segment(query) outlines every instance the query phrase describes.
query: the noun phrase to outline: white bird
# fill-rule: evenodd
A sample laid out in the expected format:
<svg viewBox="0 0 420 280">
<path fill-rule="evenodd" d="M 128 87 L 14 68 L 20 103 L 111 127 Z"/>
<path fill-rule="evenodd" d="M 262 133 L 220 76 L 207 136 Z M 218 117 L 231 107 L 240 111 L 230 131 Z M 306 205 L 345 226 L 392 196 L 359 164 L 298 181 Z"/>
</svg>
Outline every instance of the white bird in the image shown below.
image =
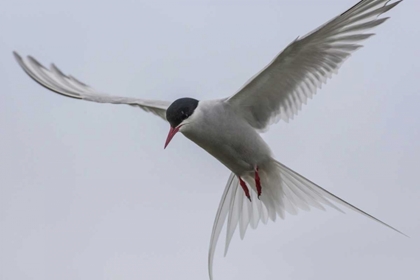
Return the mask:
<svg viewBox="0 0 420 280">
<path fill-rule="evenodd" d="M 14 51 L 15 58 L 26 73 L 39 84 L 55 92 L 68 97 L 103 103 L 126 104 L 139 107 L 147 112 L 151 112 L 169 122 L 170 130 L 165 144 L 165 148 L 178 131 L 217 159 L 232 172 L 229 178 L 218 209 L 213 227 L 208 258 L 209 276 L 212 280 L 212 264 L 217 241 L 227 218 L 226 253 L 235 229 L 239 225 L 240 237 L 244 237 L 247 227 L 256 228 L 259 222 L 275 221 L 277 216 L 283 219 L 286 213 L 296 214 L 299 209 L 307 211 L 312 207 L 324 210 L 325 205 L 341 211 L 336 204 L 352 209 L 402 234 L 403 233 L 332 194 L 274 159 L 271 150 L 259 133 L 264 131 L 272 124 L 281 119 L 287 122 L 295 116 L 305 102 L 315 94 L 317 89 L 331 77 L 351 54 L 363 45 L 359 43 L 375 34 L 366 32 L 384 22 L 389 18 L 379 16 L 398 5 L 401 1 L 377 0 L 362 0 L 345 12 L 303 37 L 292 42 L 261 71 L 247 82 L 237 93 L 225 99 L 205 101 L 199 101 L 192 98 L 181 98 L 172 103 L 163 101 L 118 97 L 100 93 L 71 76 L 65 76 L 53 63 L 48 70 L 30 56 L 25 61 Z"/>
</svg>

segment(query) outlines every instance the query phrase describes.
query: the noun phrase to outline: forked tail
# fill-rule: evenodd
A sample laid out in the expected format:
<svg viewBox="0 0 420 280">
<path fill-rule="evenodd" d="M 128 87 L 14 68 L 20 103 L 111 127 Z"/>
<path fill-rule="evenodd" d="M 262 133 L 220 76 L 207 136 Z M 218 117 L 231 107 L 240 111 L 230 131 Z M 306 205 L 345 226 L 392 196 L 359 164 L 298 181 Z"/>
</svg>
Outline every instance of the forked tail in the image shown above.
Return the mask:
<svg viewBox="0 0 420 280">
<path fill-rule="evenodd" d="M 267 223 L 268 219 L 275 221 L 277 216 L 284 219 L 286 212 L 293 215 L 297 214 L 299 209 L 308 211 L 312 208 L 317 208 L 325 211 L 324 206 L 329 206 L 341 212 L 344 212 L 336 205 L 340 205 L 360 213 L 407 237 L 408 236 L 395 228 L 336 196 L 279 162 L 273 160 L 265 165 L 260 167 L 259 173 L 261 178 L 262 193 L 259 200 L 257 196 L 254 178 L 251 176 L 243 177 L 250 189 L 251 202 L 248 200 L 239 184 L 238 178 L 233 174 L 230 175 L 217 212 L 213 227 L 208 258 L 210 279 L 212 279 L 212 264 L 217 241 L 224 224 L 227 218 L 227 232 L 225 250 L 225 256 L 228 250 L 229 244 L 238 225 L 242 240 L 249 224 L 252 228 L 256 228 L 260 220 L 264 223 Z"/>
</svg>

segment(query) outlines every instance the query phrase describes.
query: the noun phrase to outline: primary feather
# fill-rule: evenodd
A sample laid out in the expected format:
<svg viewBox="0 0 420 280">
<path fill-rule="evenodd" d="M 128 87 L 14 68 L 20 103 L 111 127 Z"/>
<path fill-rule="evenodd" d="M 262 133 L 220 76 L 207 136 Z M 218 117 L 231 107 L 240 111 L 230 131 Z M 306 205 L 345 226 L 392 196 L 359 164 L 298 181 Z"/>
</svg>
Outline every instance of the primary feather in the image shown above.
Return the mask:
<svg viewBox="0 0 420 280">
<path fill-rule="evenodd" d="M 113 96 L 98 92 L 89 86 L 79 81 L 75 77 L 64 75 L 53 63 L 49 69 L 47 69 L 31 56 L 28 56 L 27 60 L 22 59 L 18 53 L 14 52 L 15 58 L 23 70 L 35 81 L 42 86 L 52 91 L 67 97 L 101 103 L 124 104 L 138 107 L 147 112 L 150 112 L 166 120 L 166 110 L 171 103 L 166 101 L 150 100 L 115 96 Z"/>
<path fill-rule="evenodd" d="M 342 14 L 301 38 L 294 41 L 289 45 L 268 65 L 260 72 L 248 81 L 239 92 L 227 99 L 237 113 L 247 120 L 256 130 L 265 131 L 269 125 L 281 119 L 287 122 L 294 117 L 302 107 L 316 92 L 340 67 L 343 63 L 353 52 L 362 47 L 361 42 L 375 34 L 366 32 L 384 22 L 389 18 L 377 18 L 382 14 L 388 11 L 402 1 L 397 1 L 391 4 L 389 0 L 363 0 Z"/>
</svg>

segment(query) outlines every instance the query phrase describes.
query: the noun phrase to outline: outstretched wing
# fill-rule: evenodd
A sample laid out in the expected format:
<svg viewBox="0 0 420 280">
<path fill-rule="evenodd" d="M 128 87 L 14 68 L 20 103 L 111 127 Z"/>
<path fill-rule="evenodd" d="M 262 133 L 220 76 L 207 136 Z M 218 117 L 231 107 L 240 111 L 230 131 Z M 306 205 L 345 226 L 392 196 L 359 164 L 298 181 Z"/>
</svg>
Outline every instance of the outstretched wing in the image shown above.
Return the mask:
<svg viewBox="0 0 420 280">
<path fill-rule="evenodd" d="M 51 64 L 50 69 L 47 69 L 32 57 L 29 55 L 25 61 L 20 55 L 15 52 L 13 52 L 15 58 L 24 71 L 35 81 L 44 87 L 52 91 L 67 97 L 68 97 L 101 103 L 124 104 L 139 107 L 145 111 L 150 112 L 166 120 L 166 110 L 170 103 L 166 101 L 149 100 L 114 96 L 109 95 L 98 92 L 89 86 L 79 81 L 75 78 L 64 74 L 53 64 Z"/>
<path fill-rule="evenodd" d="M 245 197 L 243 190 L 239 186 L 239 181 L 233 173 L 230 176 L 221 200 L 214 222 L 210 243 L 208 262 L 210 279 L 213 279 L 212 270 L 213 260 L 217 242 L 223 227 L 227 219 L 226 233 L 225 256 L 228 250 L 229 244 L 237 227 L 239 227 L 240 236 L 242 240 L 249 225 L 255 229 L 260 221 L 266 224 L 269 219 L 275 221 L 278 215 L 281 219 L 285 218 L 286 212 L 292 215 L 297 214 L 299 210 L 308 211 L 312 208 L 323 210 L 328 206 L 342 212 L 344 212 L 336 206 L 341 206 L 359 213 L 405 236 L 405 234 L 371 215 L 347 202 L 324 189 L 277 161 L 274 161 L 263 170 L 260 170 L 261 182 L 263 190 L 259 200 L 256 193 L 253 177 L 243 178 L 247 183 L 250 188 L 251 202 Z"/>
<path fill-rule="evenodd" d="M 306 101 L 313 96 L 316 92 L 339 68 L 342 64 L 353 52 L 362 47 L 361 42 L 375 34 L 365 32 L 385 22 L 388 18 L 377 18 L 394 7 L 402 1 L 390 2 L 389 0 L 363 0 L 342 14 L 323 25 L 302 38 L 297 39 L 288 46 L 268 65 L 260 72 L 248 81 L 246 85 L 238 92 L 225 101 L 232 105 L 234 110 L 255 128 L 261 131 L 267 129 L 269 125 L 281 119 L 287 122 L 296 115 Z"/>
</svg>

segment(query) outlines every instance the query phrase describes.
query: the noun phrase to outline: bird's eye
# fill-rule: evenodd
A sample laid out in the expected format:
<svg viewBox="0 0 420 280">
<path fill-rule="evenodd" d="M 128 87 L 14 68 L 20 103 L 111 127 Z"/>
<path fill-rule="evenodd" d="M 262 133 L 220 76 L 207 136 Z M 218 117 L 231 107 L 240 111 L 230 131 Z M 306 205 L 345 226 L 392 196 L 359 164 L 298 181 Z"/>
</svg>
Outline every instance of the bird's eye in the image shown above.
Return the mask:
<svg viewBox="0 0 420 280">
<path fill-rule="evenodd" d="M 185 118 L 189 117 L 188 116 L 188 113 L 187 113 L 182 110 L 181 113 L 181 115 Z"/>
</svg>

